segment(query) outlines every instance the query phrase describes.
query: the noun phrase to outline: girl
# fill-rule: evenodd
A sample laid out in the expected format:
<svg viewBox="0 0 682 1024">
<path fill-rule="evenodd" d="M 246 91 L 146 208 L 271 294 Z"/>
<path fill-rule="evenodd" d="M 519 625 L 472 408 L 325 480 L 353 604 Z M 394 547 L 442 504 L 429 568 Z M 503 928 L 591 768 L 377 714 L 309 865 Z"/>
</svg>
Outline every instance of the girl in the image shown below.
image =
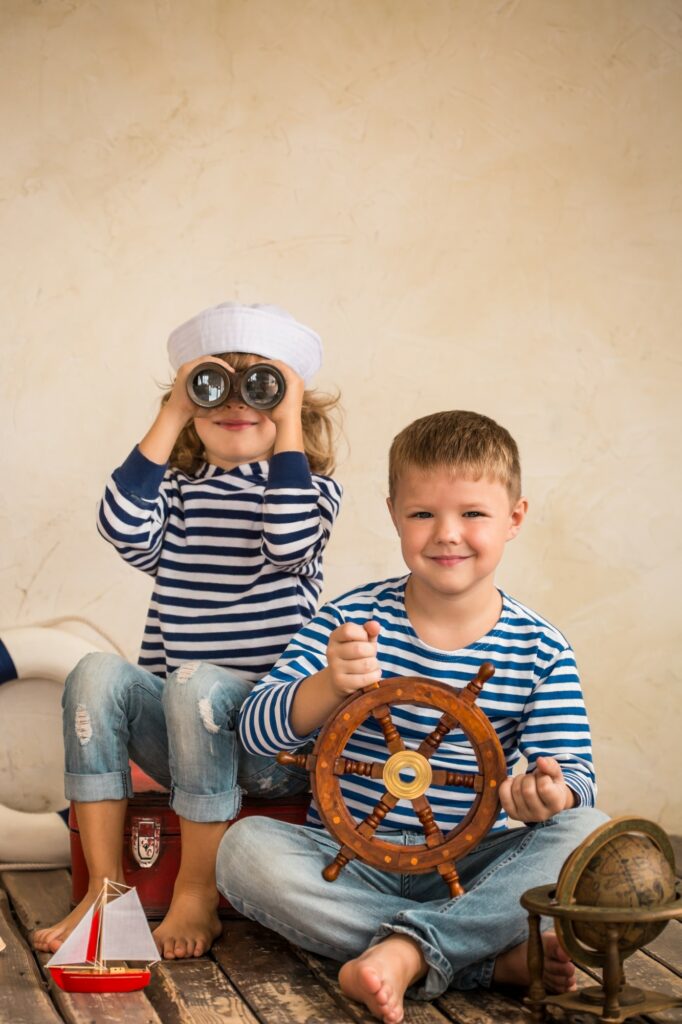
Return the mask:
<svg viewBox="0 0 682 1024">
<path fill-rule="evenodd" d="M 240 748 L 235 729 L 240 706 L 254 683 L 270 670 L 294 633 L 314 614 L 322 583 L 321 557 L 339 508 L 342 488 L 327 475 L 333 470 L 333 409 L 338 399 L 305 389 L 321 362 L 320 337 L 276 306 L 224 304 L 200 313 L 171 333 L 167 349 L 177 376 L 149 432 L 110 479 L 100 506 L 98 529 L 124 559 L 155 578 L 138 665 L 106 653 L 87 655 L 67 678 L 63 700 L 67 798 L 74 801 L 90 880 L 87 896 L 65 919 L 34 934 L 35 947 L 54 952 L 90 906 L 106 877 L 123 882 L 121 855 L 126 802 L 132 794 L 129 758 L 170 791 L 170 803 L 180 818 L 182 853 L 170 908 L 154 934 L 163 956 L 170 958 L 201 956 L 220 932 L 215 879 L 216 851 L 228 823 L 239 814 L 242 791 L 275 797 L 305 790 L 307 777 Z M 283 400 L 268 412 L 254 410 L 234 389 L 218 408 L 201 409 L 188 398 L 187 379 L 208 356 L 232 374 L 266 358 L 286 380 Z"/>
</svg>

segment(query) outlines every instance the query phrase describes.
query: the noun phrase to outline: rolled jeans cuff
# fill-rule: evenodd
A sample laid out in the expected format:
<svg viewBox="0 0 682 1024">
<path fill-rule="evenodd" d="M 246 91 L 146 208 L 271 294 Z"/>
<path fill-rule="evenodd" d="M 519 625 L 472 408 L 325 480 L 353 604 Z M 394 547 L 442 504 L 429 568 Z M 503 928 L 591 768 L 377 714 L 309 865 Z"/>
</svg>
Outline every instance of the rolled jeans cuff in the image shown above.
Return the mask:
<svg viewBox="0 0 682 1024">
<path fill-rule="evenodd" d="M 241 810 L 242 796 L 242 789 L 238 785 L 229 790 L 218 794 L 194 794 L 183 791 L 173 786 L 171 790 L 170 805 L 177 815 L 187 820 L 204 823 L 208 822 L 229 821 L 235 819 Z"/>
<path fill-rule="evenodd" d="M 444 993 L 450 986 L 453 974 L 450 964 L 436 948 L 424 940 L 423 936 L 413 929 L 402 925 L 393 925 L 383 924 L 379 929 L 370 943 L 370 947 L 379 943 L 394 934 L 402 934 L 413 940 L 419 947 L 428 967 L 426 975 L 416 984 L 410 987 L 405 994 L 410 998 L 424 1001 L 431 1000 Z"/>
<path fill-rule="evenodd" d="M 465 968 L 453 976 L 451 987 L 459 991 L 465 991 L 474 989 L 480 987 L 488 989 L 492 986 L 494 971 L 496 961 L 494 957 L 471 965 Z"/>
<path fill-rule="evenodd" d="M 85 802 L 94 802 L 104 800 L 113 800 L 130 799 L 133 795 L 133 788 L 130 768 L 123 770 L 98 774 L 91 774 L 65 773 L 64 791 L 66 799 L 70 801 Z"/>
</svg>

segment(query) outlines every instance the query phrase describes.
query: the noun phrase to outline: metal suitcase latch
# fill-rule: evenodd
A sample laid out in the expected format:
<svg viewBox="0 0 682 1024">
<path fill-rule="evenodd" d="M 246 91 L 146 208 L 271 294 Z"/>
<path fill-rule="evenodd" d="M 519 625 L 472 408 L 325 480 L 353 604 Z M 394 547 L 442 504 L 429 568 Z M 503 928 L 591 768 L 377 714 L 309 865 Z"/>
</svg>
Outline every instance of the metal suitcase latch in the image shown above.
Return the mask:
<svg viewBox="0 0 682 1024">
<path fill-rule="evenodd" d="M 160 839 L 161 823 L 159 819 L 149 818 L 133 818 L 131 822 L 131 852 L 138 865 L 142 868 L 151 868 L 159 856 L 161 843 Z"/>
</svg>

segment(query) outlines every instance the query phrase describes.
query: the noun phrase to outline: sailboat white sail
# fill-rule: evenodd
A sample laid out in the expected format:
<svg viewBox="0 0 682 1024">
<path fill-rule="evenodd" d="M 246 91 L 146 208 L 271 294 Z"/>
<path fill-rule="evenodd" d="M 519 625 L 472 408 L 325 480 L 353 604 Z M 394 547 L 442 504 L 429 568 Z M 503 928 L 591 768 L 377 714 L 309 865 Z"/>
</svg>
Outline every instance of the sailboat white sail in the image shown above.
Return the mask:
<svg viewBox="0 0 682 1024">
<path fill-rule="evenodd" d="M 131 889 L 103 907 L 103 911 L 100 956 L 103 961 L 116 960 L 155 962 L 160 960 L 159 953 L 149 928 L 143 908 L 135 889 Z"/>
<path fill-rule="evenodd" d="M 56 966 L 68 964 L 80 964 L 86 962 L 90 933 L 96 905 L 93 905 L 61 945 L 48 962 L 46 966 Z"/>
</svg>

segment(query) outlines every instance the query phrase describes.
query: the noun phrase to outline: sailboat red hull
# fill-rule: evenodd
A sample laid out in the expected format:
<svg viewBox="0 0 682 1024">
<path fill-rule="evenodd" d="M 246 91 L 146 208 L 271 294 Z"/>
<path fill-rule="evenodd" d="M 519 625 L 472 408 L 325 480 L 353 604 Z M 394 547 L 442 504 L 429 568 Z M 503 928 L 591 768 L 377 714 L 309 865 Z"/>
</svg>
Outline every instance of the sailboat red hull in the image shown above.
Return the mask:
<svg viewBox="0 0 682 1024">
<path fill-rule="evenodd" d="M 151 976 L 149 969 L 145 968 L 140 969 L 126 968 L 122 970 L 114 969 L 107 969 L 97 970 L 80 968 L 76 966 L 56 966 L 49 969 L 56 984 L 63 990 L 69 992 L 86 992 L 93 993 L 116 992 L 128 992 L 138 990 L 145 987 L 149 983 Z"/>
</svg>

